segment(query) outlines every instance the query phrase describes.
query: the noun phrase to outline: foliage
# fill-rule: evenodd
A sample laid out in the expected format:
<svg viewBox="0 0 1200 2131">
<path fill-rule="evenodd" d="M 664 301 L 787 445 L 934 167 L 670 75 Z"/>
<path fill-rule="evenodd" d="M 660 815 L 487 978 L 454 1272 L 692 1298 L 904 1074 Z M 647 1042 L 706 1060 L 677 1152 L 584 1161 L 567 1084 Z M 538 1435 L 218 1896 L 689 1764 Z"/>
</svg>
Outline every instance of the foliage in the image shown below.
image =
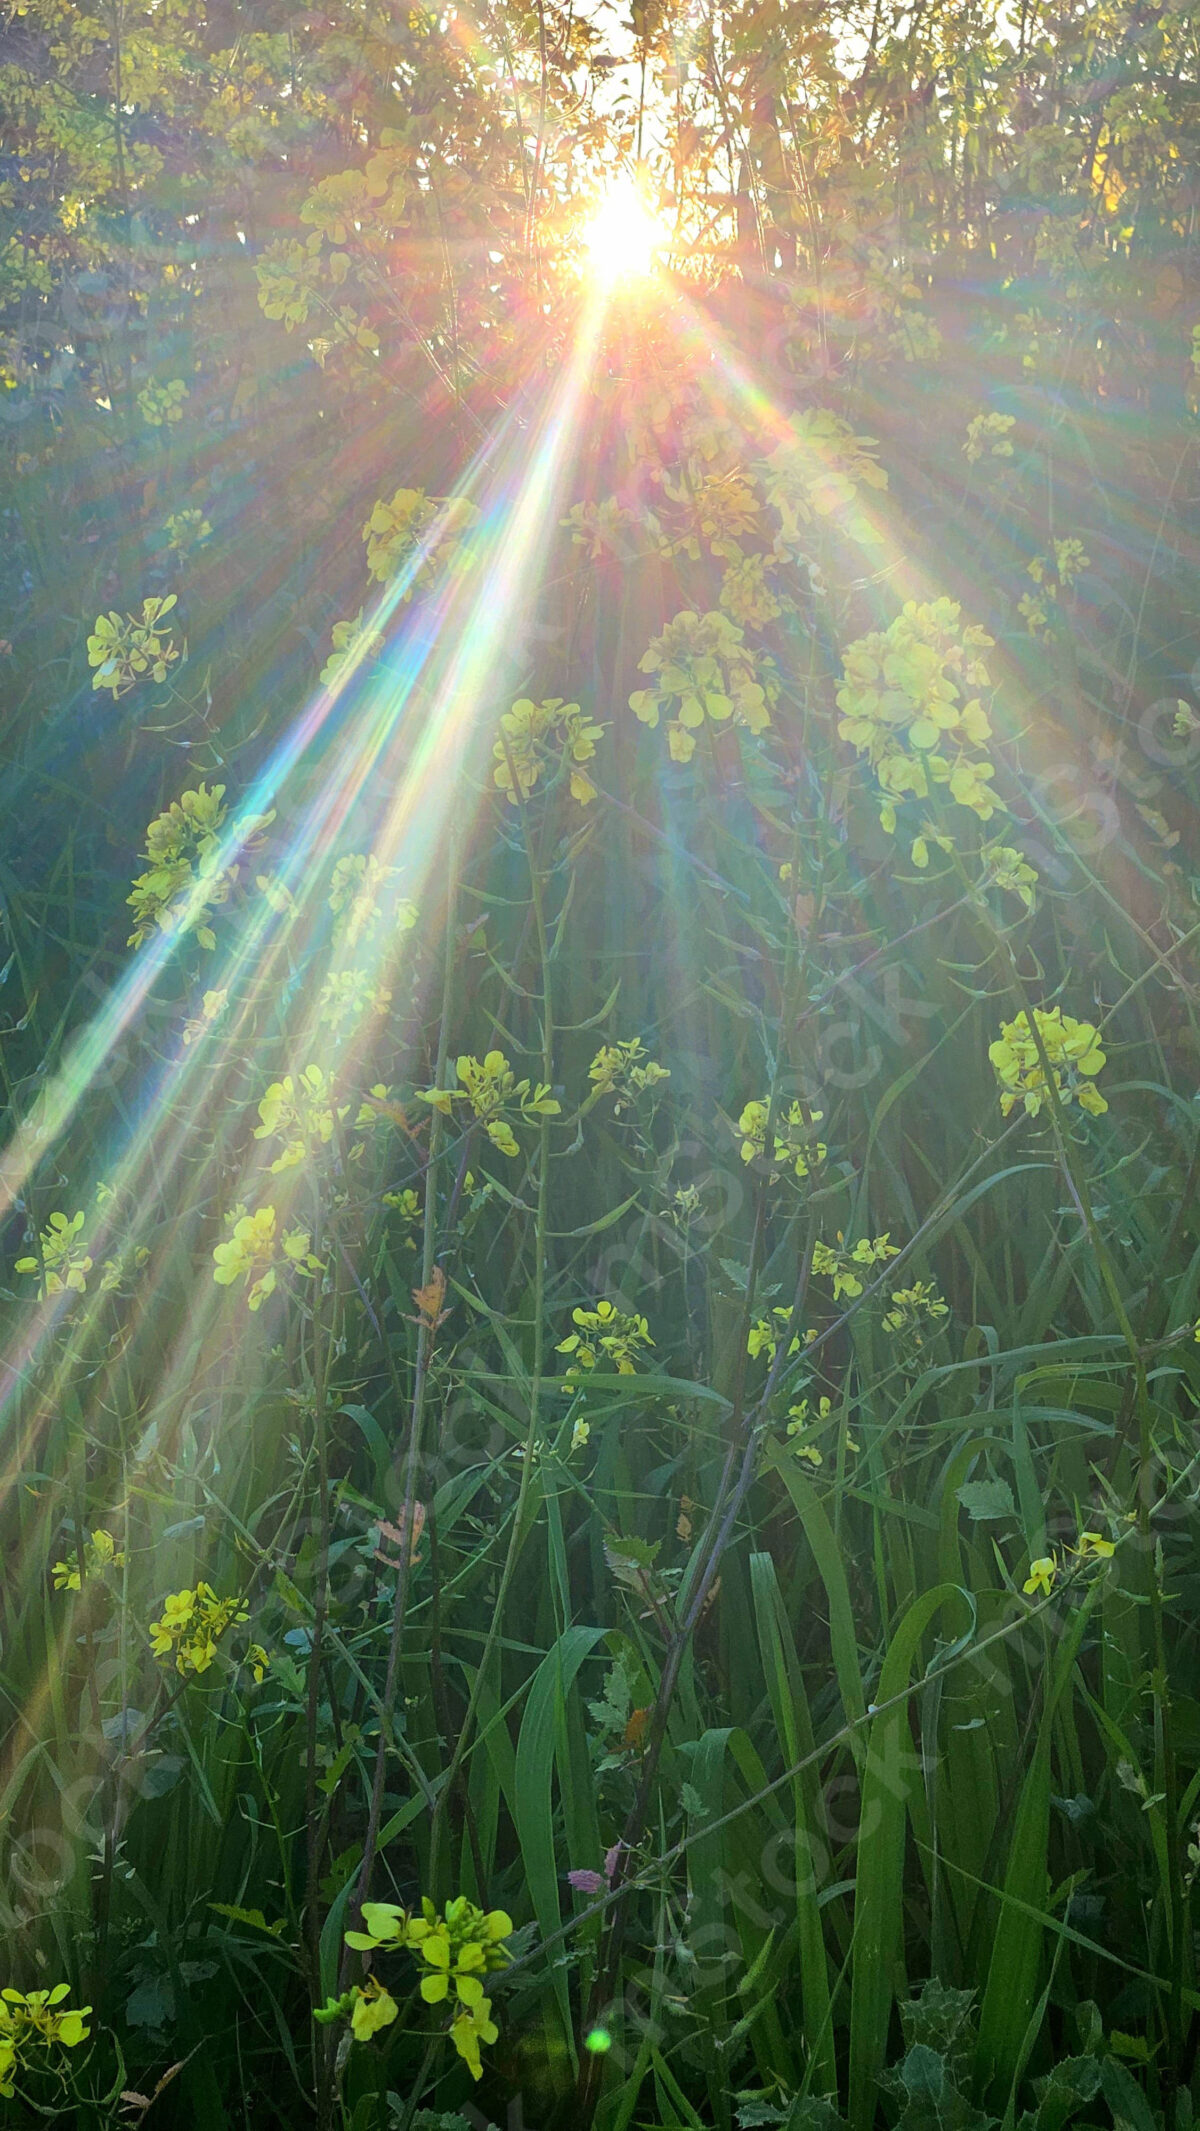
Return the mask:
<svg viewBox="0 0 1200 2131">
<path fill-rule="evenodd" d="M 1200 1695 L 1194 1635 L 1200 1320 L 1196 550 L 1198 41 L 1187 7 L 659 5 L 599 10 L 226 0 L 22 0 L 0 19 L 0 407 L 3 730 L 0 1627 L 4 2122 L 462 2131 L 473 2123 L 810 2131 L 1188 2131 L 1197 2109 Z M 593 284 L 580 261 L 598 183 L 634 167 L 666 234 L 648 276 Z"/>
</svg>

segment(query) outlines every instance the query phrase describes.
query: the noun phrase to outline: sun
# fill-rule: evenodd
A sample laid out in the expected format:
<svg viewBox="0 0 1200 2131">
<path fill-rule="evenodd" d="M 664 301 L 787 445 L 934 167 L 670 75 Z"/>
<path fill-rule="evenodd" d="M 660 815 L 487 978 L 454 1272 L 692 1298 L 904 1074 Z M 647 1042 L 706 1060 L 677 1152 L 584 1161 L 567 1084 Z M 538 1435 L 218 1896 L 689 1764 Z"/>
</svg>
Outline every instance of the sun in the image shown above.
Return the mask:
<svg viewBox="0 0 1200 2131">
<path fill-rule="evenodd" d="M 583 231 L 587 265 L 593 279 L 610 286 L 619 281 L 640 279 L 650 275 L 667 246 L 668 234 L 647 203 L 635 180 L 629 176 L 620 178 L 599 200 Z"/>
</svg>

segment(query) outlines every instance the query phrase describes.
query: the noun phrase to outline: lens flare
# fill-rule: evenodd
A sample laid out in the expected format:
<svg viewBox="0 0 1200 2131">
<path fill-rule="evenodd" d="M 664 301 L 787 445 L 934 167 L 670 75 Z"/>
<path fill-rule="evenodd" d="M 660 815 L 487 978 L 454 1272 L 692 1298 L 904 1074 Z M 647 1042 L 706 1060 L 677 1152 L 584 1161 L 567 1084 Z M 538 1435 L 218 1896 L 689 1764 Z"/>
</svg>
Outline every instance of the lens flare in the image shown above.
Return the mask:
<svg viewBox="0 0 1200 2131">
<path fill-rule="evenodd" d="M 593 278 L 608 287 L 620 281 L 641 279 L 650 275 L 667 246 L 668 233 L 649 206 L 633 177 L 622 177 L 601 198 L 583 231 L 588 267 Z"/>
</svg>

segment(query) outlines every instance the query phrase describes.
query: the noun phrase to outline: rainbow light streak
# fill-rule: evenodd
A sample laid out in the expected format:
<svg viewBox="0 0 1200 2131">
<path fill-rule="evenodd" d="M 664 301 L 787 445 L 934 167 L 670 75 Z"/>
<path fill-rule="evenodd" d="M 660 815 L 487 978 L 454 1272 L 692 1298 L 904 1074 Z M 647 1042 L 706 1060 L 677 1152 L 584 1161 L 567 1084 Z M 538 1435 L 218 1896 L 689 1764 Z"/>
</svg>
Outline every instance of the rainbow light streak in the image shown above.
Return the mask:
<svg viewBox="0 0 1200 2131">
<path fill-rule="evenodd" d="M 932 554 L 918 555 L 913 525 L 902 522 L 886 491 L 859 491 L 852 516 L 842 515 L 835 524 L 839 536 L 861 548 L 864 564 L 863 589 L 871 592 L 875 609 L 874 626 L 885 629 L 906 600 L 929 601 L 943 594 L 946 586 L 936 573 Z M 1031 696 L 1029 679 L 999 643 L 988 659 L 1001 678 L 993 711 L 1011 739 L 1032 737 L 1039 766 L 1056 765 L 1064 794 L 1078 791 L 1081 826 L 1077 840 L 1080 856 L 1094 864 L 1097 855 L 1088 846 L 1085 785 L 1094 781 L 1084 733 L 1051 713 L 1049 705 Z M 681 289 L 676 291 L 681 333 L 695 355 L 701 377 L 710 359 L 716 362 L 723 383 L 751 422 L 763 428 L 776 443 L 795 441 L 788 419 L 748 372 L 731 347 Z M 1115 875 L 1130 864 L 1113 845 L 1103 854 L 1106 868 Z M 1066 836 L 1072 824 L 1059 813 L 1055 817 L 1055 832 Z M 726 402 L 724 391 L 712 390 L 713 411 L 720 411 Z M 1030 806 L 1036 811 L 1039 805 L 1034 785 L 1025 780 Z M 1116 882 L 1115 902 L 1129 915 Z M 1115 893 L 1097 880 L 1101 892 L 1113 898 Z"/>
<path fill-rule="evenodd" d="M 569 360 L 532 434 L 509 412 L 499 434 L 479 450 L 457 494 L 482 488 L 489 460 L 499 461 L 483 495 L 481 524 L 473 537 L 475 590 L 455 584 L 426 599 L 390 659 L 335 735 L 334 759 L 322 769 L 322 788 L 292 829 L 275 874 L 295 900 L 282 917 L 263 896 L 243 912 L 238 935 L 212 973 L 211 987 L 232 993 L 249 970 L 266 982 L 287 980 L 289 941 L 314 916 L 328 889 L 321 866 L 398 733 L 419 681 L 428 706 L 416 753 L 370 849 L 385 868 L 403 858 L 407 886 L 417 891 L 435 866 L 456 783 L 447 766 L 458 765 L 484 713 L 497 650 L 535 594 L 538 543 L 555 522 L 602 322 L 603 302 L 595 296 L 584 305 Z M 236 1018 L 168 1061 L 140 1097 L 139 1116 L 117 1161 L 104 1165 L 115 1212 L 88 1230 L 87 1248 L 99 1265 L 127 1203 L 175 1203 L 197 1080 L 231 1061 L 242 1025 Z M 12 1207 L 35 1165 L 68 1125 L 136 1023 L 158 976 L 176 948 L 177 935 L 162 933 L 144 945 L 104 1006 L 78 1037 L 40 1105 L 40 1118 L 17 1129 L 0 1163 L 0 1212 Z M 218 867 L 232 863 L 245 839 L 247 819 L 266 811 L 347 702 L 369 638 L 392 617 L 446 522 L 439 517 L 403 572 L 379 599 L 346 666 L 314 699 L 273 751 L 222 836 Z M 210 1282 L 201 1281 L 163 1367 L 161 1390 L 187 1389 L 213 1316 L 232 1301 Z M 20 1338 L 0 1360 L 0 1421 L 73 1297 L 45 1297 L 33 1304 Z M 279 1076 L 309 1062 L 316 1010 L 303 1035 L 273 1070 Z M 250 1198 L 270 1159 L 255 1146 L 242 1168 L 241 1189 Z M 61 1396 L 72 1364 L 66 1357 L 38 1401 L 41 1415 Z M 142 1313 L 153 1310 L 153 1276 L 144 1282 Z M 8 1462 L 9 1486 L 20 1463 L 20 1446 Z"/>
</svg>

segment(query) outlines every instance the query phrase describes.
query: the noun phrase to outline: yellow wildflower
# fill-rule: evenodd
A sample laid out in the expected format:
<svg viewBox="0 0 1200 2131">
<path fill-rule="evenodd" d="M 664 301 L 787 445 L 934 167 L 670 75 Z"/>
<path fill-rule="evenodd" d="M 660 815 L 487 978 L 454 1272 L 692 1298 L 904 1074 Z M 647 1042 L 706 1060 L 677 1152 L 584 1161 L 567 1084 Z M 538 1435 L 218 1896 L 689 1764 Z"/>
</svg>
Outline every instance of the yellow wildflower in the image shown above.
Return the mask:
<svg viewBox="0 0 1200 2131">
<path fill-rule="evenodd" d="M 456 2051 L 467 2065 L 476 2081 L 482 2076 L 480 2044 L 490 2045 L 498 2039 L 498 2028 L 491 2016 L 491 2000 L 482 1995 L 474 2005 L 459 2005 L 451 2024 L 450 2036 Z"/>
<path fill-rule="evenodd" d="M 151 1648 L 156 1657 L 173 1657 L 176 1670 L 183 1676 L 199 1676 L 208 1670 L 216 1656 L 218 1643 L 230 1626 L 246 1622 L 249 1607 L 236 1597 L 219 1599 L 210 1584 L 200 1581 L 197 1586 L 166 1595 L 161 1617 L 150 1625 Z"/>
<path fill-rule="evenodd" d="M 631 560 L 637 551 L 633 532 L 639 522 L 639 512 L 619 503 L 615 497 L 607 497 L 598 503 L 582 502 L 574 504 L 561 524 L 572 532 L 573 545 L 587 547 L 590 560 L 596 560 L 603 556 L 625 561 Z"/>
<path fill-rule="evenodd" d="M 331 627 L 331 650 L 320 672 L 319 678 L 322 687 L 330 687 L 348 669 L 356 669 L 369 659 L 378 656 L 384 647 L 384 639 L 380 631 L 364 629 L 364 610 L 361 606 L 356 615 L 336 621 Z"/>
<path fill-rule="evenodd" d="M 1074 1551 L 1080 1560 L 1095 1560 L 1106 1561 L 1113 1557 L 1115 1550 L 1114 1542 L 1095 1532 L 1087 1531 L 1080 1534 Z"/>
<path fill-rule="evenodd" d="M 199 508 L 183 508 L 167 517 L 164 526 L 169 550 L 185 556 L 210 539 L 212 532 L 211 523 Z"/>
<path fill-rule="evenodd" d="M 458 1057 L 455 1069 L 460 1086 L 458 1090 L 436 1088 L 418 1091 L 420 1098 L 452 1117 L 454 1103 L 465 1101 L 497 1150 L 511 1158 L 519 1154 L 518 1144 L 508 1112 L 515 1110 L 522 1122 L 560 1114 L 561 1105 L 553 1096 L 549 1085 L 516 1079 L 504 1054 L 497 1049 L 488 1052 L 482 1060 L 469 1054 Z"/>
<path fill-rule="evenodd" d="M 1052 1554 L 1031 1561 L 1029 1574 L 1022 1587 L 1025 1594 L 1032 1596 L 1038 1593 L 1049 1596 L 1058 1572 L 1057 1557 Z"/>
<path fill-rule="evenodd" d="M 747 1352 L 753 1360 L 765 1355 L 770 1366 L 774 1364 L 779 1340 L 793 1313 L 785 1306 L 775 1306 L 768 1316 L 758 1319 L 750 1326 L 747 1341 Z M 792 1338 L 788 1348 L 788 1357 L 795 1356 L 801 1349 L 801 1340 L 798 1334 Z M 815 1337 L 815 1332 L 809 1329 L 804 1336 L 806 1342 Z"/>
<path fill-rule="evenodd" d="M 15 2074 L 25 2066 L 30 2052 L 52 2047 L 75 2048 L 88 2039 L 91 2031 L 87 2023 L 92 2007 L 64 2008 L 63 2003 L 71 1988 L 65 1981 L 51 1988 L 23 1993 L 11 1987 L 0 1990 L 0 2098 L 12 2098 L 15 2091 Z"/>
<path fill-rule="evenodd" d="M 1092 1082 L 1107 1061 L 1094 1025 L 1065 1016 L 1058 1005 L 1051 1009 L 1034 1008 L 1034 1021 L 1053 1075 L 1055 1089 L 1063 1105 L 1074 1101 L 1092 1116 L 1105 1113 L 1109 1105 Z M 989 1045 L 989 1058 L 1001 1087 L 1001 1112 L 1007 1117 L 1019 1100 L 1028 1114 L 1037 1116 L 1047 1095 L 1046 1079 L 1027 1014 L 1023 1009 L 1012 1021 L 1001 1024 L 1001 1035 Z"/>
<path fill-rule="evenodd" d="M 277 1213 L 270 1204 L 253 1212 L 236 1211 L 230 1238 L 214 1247 L 214 1282 L 227 1286 L 244 1277 L 250 1281 L 246 1299 L 249 1310 L 257 1311 L 277 1286 Z M 311 1254 L 309 1231 L 297 1228 L 285 1232 L 278 1240 L 285 1264 L 312 1274 L 321 1270 L 321 1263 Z"/>
<path fill-rule="evenodd" d="M 840 1300 L 844 1296 L 857 1297 L 865 1291 L 862 1273 L 898 1254 L 898 1247 L 891 1245 L 887 1233 L 875 1239 L 862 1238 L 847 1251 L 839 1231 L 836 1250 L 818 1240 L 813 1247 L 812 1271 L 821 1277 L 832 1277 L 834 1300 Z"/>
<path fill-rule="evenodd" d="M 412 930 L 419 920 L 418 906 L 407 898 L 396 900 L 388 885 L 398 878 L 396 869 L 384 866 L 373 853 L 348 853 L 339 858 L 333 867 L 328 905 L 337 920 L 336 932 L 340 948 L 346 952 L 373 930 L 387 916 L 391 932 L 398 937 Z"/>
<path fill-rule="evenodd" d="M 573 1309 L 572 1318 L 578 1329 L 557 1344 L 557 1351 L 572 1356 L 566 1380 L 573 1380 L 580 1371 L 591 1372 L 607 1363 L 620 1375 L 634 1374 L 643 1349 L 654 1345 L 646 1318 L 640 1314 L 621 1311 L 609 1300 L 601 1298 L 593 1310 Z"/>
<path fill-rule="evenodd" d="M 989 673 L 979 654 L 994 641 L 978 626 L 960 627 L 960 605 L 943 597 L 926 605 L 909 601 L 885 632 L 873 632 L 848 646 L 843 656 L 844 680 L 838 690 L 839 734 L 866 757 L 880 785 L 882 824 L 890 834 L 896 827 L 896 803 L 906 797 L 925 800 L 936 785 L 946 786 L 955 802 L 969 807 L 983 820 L 989 819 L 1000 803 L 990 789 L 995 767 L 979 751 L 991 737 L 991 724 L 977 692 L 991 687 Z"/>
<path fill-rule="evenodd" d="M 512 1920 L 504 1911 L 483 1912 L 463 1896 L 447 1902 L 440 1920 L 431 1901 L 422 1899 L 422 1914 L 408 1921 L 407 1943 L 427 1969 L 419 1988 L 425 2003 L 440 2003 L 450 1995 L 452 1984 L 457 2001 L 465 2007 L 479 2006 L 483 1998 L 483 1975 L 506 1964 L 509 1957 L 501 1942 L 513 1932 Z"/>
<path fill-rule="evenodd" d="M 141 616 L 123 615 L 114 610 L 97 618 L 87 641 L 88 662 L 94 669 L 93 690 L 109 689 L 115 701 L 132 689 L 147 673 L 158 684 L 166 680 L 170 666 L 186 655 L 186 645 L 174 641 L 174 624 L 163 622 L 177 604 L 177 595 L 143 599 Z"/>
<path fill-rule="evenodd" d="M 94 1260 L 75 1243 L 85 1224 L 85 1212 L 77 1211 L 70 1219 L 59 1211 L 51 1214 L 47 1226 L 40 1234 L 41 1262 L 32 1254 L 16 1261 L 15 1270 L 20 1273 L 40 1275 L 44 1266 L 44 1294 L 55 1295 L 70 1291 L 80 1294 L 86 1293 L 87 1276 L 92 1270 Z"/>
<path fill-rule="evenodd" d="M 806 528 L 814 522 L 843 514 L 856 504 L 860 488 L 887 489 L 887 475 L 878 463 L 876 439 L 856 434 L 846 422 L 825 408 L 808 408 L 789 417 L 789 435 L 769 455 L 762 472 L 767 501 L 780 517 L 780 541 L 785 548 L 803 543 Z"/>
<path fill-rule="evenodd" d="M 1013 445 L 1008 435 L 1015 426 L 1015 417 L 996 413 L 982 413 L 969 420 L 963 451 L 970 463 L 975 463 L 986 454 L 994 458 L 1010 458 L 1013 454 Z"/>
<path fill-rule="evenodd" d="M 809 1437 L 822 1430 L 831 1419 L 833 1412 L 832 1400 L 823 1394 L 818 1400 L 817 1409 L 814 1416 L 808 1399 L 803 1399 L 788 1408 L 786 1433 L 796 1456 L 818 1469 L 823 1463 L 823 1453 Z"/>
<path fill-rule="evenodd" d="M 363 531 L 369 574 L 383 583 L 402 575 L 408 577 L 402 597 L 407 601 L 415 588 L 431 586 L 441 565 L 462 559 L 461 541 L 479 517 L 476 507 L 464 498 L 438 499 L 429 497 L 423 489 L 398 488 L 389 501 L 378 500 Z"/>
<path fill-rule="evenodd" d="M 186 791 L 148 826 L 146 846 L 147 870 L 136 878 L 127 901 L 136 918 L 128 944 L 138 946 L 156 930 L 171 932 L 193 929 L 200 944 L 210 950 L 217 943 L 208 921 L 209 911 L 226 903 L 240 871 L 235 863 L 224 864 L 222 831 L 228 811 L 224 803 L 225 786 L 200 784 L 195 790 Z M 274 812 L 248 817 L 237 826 L 237 840 L 247 852 L 252 851 L 274 818 Z"/>
<path fill-rule="evenodd" d="M 375 1977 L 371 1975 L 365 1984 L 357 1988 L 351 2019 L 352 2032 L 356 2040 L 364 2041 L 396 2020 L 399 2009 L 393 1997 Z"/>
<path fill-rule="evenodd" d="M 1039 879 L 1036 869 L 1028 863 L 1020 851 L 997 841 L 985 844 L 979 854 L 981 869 L 980 887 L 994 886 L 1017 896 L 1031 913 L 1035 904 L 1035 892 Z"/>
<path fill-rule="evenodd" d="M 324 981 L 318 1000 L 318 1017 L 323 1026 L 327 1027 L 335 1041 L 349 1035 L 368 1013 L 379 1018 L 385 1017 L 391 1005 L 393 994 L 391 988 L 377 983 L 366 968 L 356 967 L 331 972 Z"/>
<path fill-rule="evenodd" d="M 670 1071 L 648 1058 L 641 1040 L 637 1037 L 602 1046 L 591 1062 L 588 1076 L 598 1096 L 612 1094 L 614 1098 L 614 1113 L 618 1115 L 638 1098 L 670 1077 Z"/>
<path fill-rule="evenodd" d="M 814 1127 L 823 1119 L 823 1111 L 807 1109 L 794 1099 L 789 1105 L 778 1107 L 773 1131 L 773 1159 L 790 1169 L 798 1182 L 808 1176 L 811 1168 L 825 1159 L 828 1147 L 814 1137 Z M 737 1128 L 742 1138 L 741 1158 L 744 1163 L 763 1161 L 766 1151 L 766 1136 L 770 1107 L 768 1100 L 753 1099 L 743 1107 Z M 771 1183 L 778 1181 L 779 1172 L 772 1170 Z"/>
<path fill-rule="evenodd" d="M 921 1348 L 926 1331 L 939 1330 L 941 1320 L 949 1315 L 948 1306 L 931 1283 L 917 1282 L 912 1287 L 892 1292 L 890 1309 L 884 1313 L 882 1321 L 885 1329 L 895 1337 L 904 1337 L 909 1345 Z"/>
<path fill-rule="evenodd" d="M 364 1902 L 361 1912 L 365 1932 L 349 1931 L 345 1934 L 346 1944 L 357 1951 L 374 1951 L 385 1945 L 401 1946 L 407 1942 L 409 1913 L 397 1905 L 386 1903 Z"/>
<path fill-rule="evenodd" d="M 689 457 L 677 473 L 664 472 L 662 486 L 664 495 L 676 508 L 677 532 L 664 544 L 667 555 L 682 552 L 698 561 L 704 545 L 716 556 L 734 560 L 741 556 L 740 539 L 754 530 L 760 514 L 756 494 L 738 467 L 720 471 L 705 470 L 696 457 Z"/>
<path fill-rule="evenodd" d="M 147 425 L 154 428 L 177 425 L 183 420 L 183 403 L 190 395 L 183 378 L 175 378 L 163 384 L 150 383 L 137 393 L 138 406 Z"/>
<path fill-rule="evenodd" d="M 638 719 L 656 728 L 663 710 L 672 714 L 667 733 L 672 759 L 684 763 L 692 758 L 696 732 L 708 719 L 718 723 L 735 718 L 756 735 L 767 729 L 771 722 L 769 704 L 779 692 L 767 661 L 758 662 L 744 644 L 742 631 L 725 614 L 715 610 L 701 615 L 686 609 L 675 616 L 639 660 L 640 671 L 656 677 L 649 688 L 634 691 L 628 701 Z"/>
<path fill-rule="evenodd" d="M 761 555 L 752 555 L 732 562 L 723 575 L 718 604 L 740 628 L 760 630 L 789 610 L 792 604 L 778 589 L 772 578 L 773 567 L 772 558 Z"/>
<path fill-rule="evenodd" d="M 80 1591 L 83 1581 L 102 1574 L 107 1570 L 124 1568 L 126 1557 L 124 1551 L 117 1548 L 115 1541 L 105 1529 L 95 1529 L 89 1535 L 82 1550 L 82 1567 L 78 1554 L 74 1558 L 56 1561 L 52 1568 L 52 1579 L 55 1590 Z"/>
<path fill-rule="evenodd" d="M 283 1141 L 281 1152 L 269 1168 L 272 1175 L 299 1165 L 331 1141 L 334 1128 L 334 1109 L 331 1080 L 319 1065 L 310 1064 L 295 1082 L 290 1074 L 269 1086 L 258 1106 L 260 1122 L 253 1135 L 257 1139 L 273 1137 Z M 340 1120 L 348 1114 L 348 1105 L 342 1105 L 337 1114 Z"/>
<path fill-rule="evenodd" d="M 184 1045 L 190 1045 L 201 1037 L 225 1011 L 228 1000 L 228 988 L 218 988 L 204 991 L 200 1014 L 185 1021 L 182 1033 Z"/>
<path fill-rule="evenodd" d="M 598 795 L 596 786 L 582 765 L 592 760 L 605 728 L 589 720 L 578 704 L 552 698 L 539 703 L 524 698 L 517 701 L 499 719 L 500 735 L 493 746 L 494 781 L 512 804 L 528 797 L 544 774 L 568 765 L 570 795 L 581 805 L 587 805 Z"/>
</svg>

